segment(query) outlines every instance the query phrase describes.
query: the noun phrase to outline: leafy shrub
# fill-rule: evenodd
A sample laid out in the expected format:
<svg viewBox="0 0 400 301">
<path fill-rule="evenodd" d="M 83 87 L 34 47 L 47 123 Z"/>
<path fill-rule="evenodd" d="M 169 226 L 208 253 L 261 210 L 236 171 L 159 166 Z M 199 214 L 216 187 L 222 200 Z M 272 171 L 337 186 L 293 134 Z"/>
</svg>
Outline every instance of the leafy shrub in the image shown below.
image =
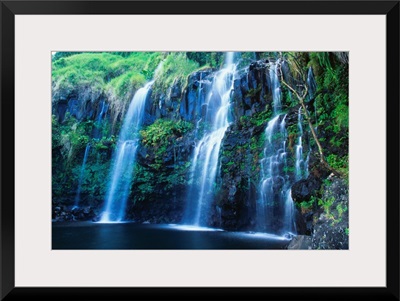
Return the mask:
<svg viewBox="0 0 400 301">
<path fill-rule="evenodd" d="M 170 139 L 182 137 L 186 132 L 193 129 L 193 124 L 182 120 L 178 121 L 163 119 L 157 119 L 156 122 L 147 127 L 140 132 L 142 139 L 142 143 L 147 146 L 158 147 L 161 145 L 166 144 Z"/>
<path fill-rule="evenodd" d="M 159 94 L 163 91 L 167 91 L 174 83 L 180 85 L 182 89 L 187 83 L 187 79 L 190 74 L 200 68 L 198 63 L 187 58 L 186 54 L 183 52 L 172 52 L 166 57 L 162 63 L 161 67 L 155 75 L 155 82 L 153 86 L 154 92 Z"/>
</svg>

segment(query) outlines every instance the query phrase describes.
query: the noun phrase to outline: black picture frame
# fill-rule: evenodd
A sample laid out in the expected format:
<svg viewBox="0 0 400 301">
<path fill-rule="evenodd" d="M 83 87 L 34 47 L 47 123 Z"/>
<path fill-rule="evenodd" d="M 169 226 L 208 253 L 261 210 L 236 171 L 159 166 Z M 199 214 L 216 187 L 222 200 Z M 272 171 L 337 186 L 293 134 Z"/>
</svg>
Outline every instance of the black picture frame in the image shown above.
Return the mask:
<svg viewBox="0 0 400 301">
<path fill-rule="evenodd" d="M 166 299 L 183 300 L 217 299 L 222 300 L 354 300 L 360 298 L 364 300 L 399 300 L 399 121 L 399 1 L 229 1 L 209 1 L 206 6 L 203 1 L 1 1 L 0 11 L 1 21 L 1 185 L 1 300 L 25 300 L 35 298 L 42 300 L 54 300 L 60 298 L 71 300 L 162 300 Z M 87 287 L 83 288 L 55 287 L 15 287 L 15 248 L 14 225 L 15 216 L 14 203 L 15 149 L 14 145 L 15 101 L 15 68 L 15 32 L 15 17 L 19 14 L 43 15 L 72 14 L 300 14 L 335 15 L 339 14 L 350 15 L 386 15 L 387 90 L 386 135 L 387 140 L 386 150 L 387 194 L 386 205 L 387 223 L 386 242 L 387 262 L 386 287 L 320 287 L 316 288 L 286 287 L 265 288 L 221 287 L 191 287 L 105 288 Z"/>
</svg>

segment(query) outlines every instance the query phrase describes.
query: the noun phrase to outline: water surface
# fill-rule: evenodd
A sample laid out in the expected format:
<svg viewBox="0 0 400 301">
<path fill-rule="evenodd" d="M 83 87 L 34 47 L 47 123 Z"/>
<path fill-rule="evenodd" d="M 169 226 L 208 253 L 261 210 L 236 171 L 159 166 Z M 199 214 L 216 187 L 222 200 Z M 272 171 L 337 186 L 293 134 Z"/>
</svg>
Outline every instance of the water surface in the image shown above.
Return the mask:
<svg viewBox="0 0 400 301">
<path fill-rule="evenodd" d="M 283 237 L 265 233 L 230 232 L 217 229 L 177 225 L 163 225 L 127 223 L 104 223 L 82 222 L 53 222 L 52 227 L 52 248 L 55 249 L 285 249 L 289 243 L 290 239 Z"/>
</svg>

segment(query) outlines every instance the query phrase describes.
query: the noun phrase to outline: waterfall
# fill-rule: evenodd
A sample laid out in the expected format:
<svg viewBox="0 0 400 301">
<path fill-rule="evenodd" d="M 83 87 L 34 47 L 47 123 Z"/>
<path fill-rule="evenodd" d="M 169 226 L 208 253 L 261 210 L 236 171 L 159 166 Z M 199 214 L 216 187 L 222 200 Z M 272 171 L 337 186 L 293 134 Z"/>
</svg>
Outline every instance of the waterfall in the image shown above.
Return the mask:
<svg viewBox="0 0 400 301">
<path fill-rule="evenodd" d="M 94 135 L 93 136 L 98 139 L 102 137 L 102 133 L 101 130 L 102 126 L 102 122 L 103 118 L 107 112 L 108 108 L 108 104 L 103 100 L 101 102 L 101 107 L 100 112 L 96 120 Z"/>
<path fill-rule="evenodd" d="M 296 181 L 300 180 L 300 179 L 308 177 L 308 163 L 309 159 L 310 151 L 308 153 L 305 161 L 304 162 L 303 154 L 303 150 L 302 139 L 303 135 L 302 120 L 302 116 L 301 112 L 303 107 L 299 107 L 298 114 L 298 128 L 299 134 L 296 146 L 295 147 L 296 151 L 295 172 L 295 177 Z"/>
<path fill-rule="evenodd" d="M 312 67 L 309 67 L 308 71 L 307 78 L 308 94 L 310 99 L 312 99 L 315 97 L 315 93 L 317 88 L 317 86 L 314 75 Z"/>
<path fill-rule="evenodd" d="M 291 184 L 289 175 L 287 173 L 287 159 L 286 142 L 287 138 L 286 121 L 287 114 L 280 114 L 281 106 L 281 92 L 279 80 L 277 73 L 277 68 L 280 62 L 270 64 L 270 72 L 271 88 L 274 112 L 273 118 L 269 121 L 265 130 L 265 146 L 263 151 L 264 157 L 260 160 L 261 168 L 261 180 L 259 186 L 259 197 L 256 203 L 256 231 L 275 233 L 282 235 L 296 232 L 294 222 L 294 205 L 291 196 Z"/>
<path fill-rule="evenodd" d="M 74 207 L 78 207 L 80 200 L 81 188 L 84 177 L 85 169 L 86 164 L 89 152 L 91 147 L 89 143 L 86 146 L 83 161 L 81 166 L 79 180 L 76 194 L 75 199 Z"/>
<path fill-rule="evenodd" d="M 104 210 L 100 222 L 116 222 L 124 220 L 126 206 L 132 181 L 138 143 L 138 134 L 141 126 L 144 113 L 145 103 L 151 87 L 152 82 L 148 82 L 144 87 L 139 89 L 135 94 L 132 99 L 127 112 L 124 118 L 123 125 L 120 132 L 109 181 Z"/>
<path fill-rule="evenodd" d="M 203 88 L 202 85 L 202 73 L 200 73 L 199 87 L 198 90 L 197 98 L 200 102 L 201 97 L 201 93 Z M 198 136 L 198 134 L 200 126 L 202 120 L 201 116 L 200 118 L 196 123 L 195 134 L 194 136 L 197 138 Z M 201 115 L 201 113 L 199 114 Z"/>
<path fill-rule="evenodd" d="M 183 223 L 198 226 L 203 226 L 207 223 L 206 219 L 208 215 L 213 197 L 214 187 L 216 179 L 219 162 L 219 154 L 222 141 L 229 125 L 228 114 L 229 116 L 231 92 L 233 89 L 233 82 L 236 66 L 233 61 L 234 55 L 233 51 L 226 54 L 224 67 L 215 76 L 211 89 L 210 94 L 207 98 L 207 115 L 205 119 L 209 122 L 210 129 L 204 133 L 202 138 L 196 145 L 193 154 L 190 175 L 191 184 L 188 193 L 188 202 L 183 221 Z"/>
<path fill-rule="evenodd" d="M 277 69 L 280 62 L 279 58 L 276 63 L 271 65 L 269 73 L 271 82 L 271 87 L 273 100 L 274 112 L 276 114 L 280 111 L 281 107 L 281 89 L 278 75 L 278 71 Z"/>
<path fill-rule="evenodd" d="M 317 123 L 318 125 L 317 118 L 317 104 L 315 99 L 315 95 L 317 87 L 312 67 L 309 67 L 307 76 L 307 80 L 308 92 L 309 101 L 314 101 L 313 105 L 314 107 L 314 113 L 316 128 L 317 130 Z"/>
<path fill-rule="evenodd" d="M 301 112 L 302 108 L 300 107 L 298 111 L 298 127 L 299 135 L 297 144 L 295 148 L 296 148 L 296 153 L 295 170 L 295 174 L 296 180 L 300 180 L 302 177 L 303 154 L 302 139 L 303 132 L 302 125 L 302 117 Z"/>
</svg>

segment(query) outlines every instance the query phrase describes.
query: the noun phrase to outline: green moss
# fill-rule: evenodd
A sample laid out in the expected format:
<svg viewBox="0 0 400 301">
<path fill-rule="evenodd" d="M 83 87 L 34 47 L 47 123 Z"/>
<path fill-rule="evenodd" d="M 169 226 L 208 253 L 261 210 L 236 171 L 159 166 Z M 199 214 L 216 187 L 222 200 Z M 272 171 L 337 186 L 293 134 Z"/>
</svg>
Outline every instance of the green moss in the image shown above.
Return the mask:
<svg viewBox="0 0 400 301">
<path fill-rule="evenodd" d="M 346 178 L 348 177 L 348 173 L 349 165 L 348 158 L 348 154 L 343 156 L 344 157 L 339 157 L 339 156 L 335 154 L 331 154 L 326 157 L 326 160 L 331 167 L 337 170 L 342 173 L 343 173 Z"/>
<path fill-rule="evenodd" d="M 90 144 L 92 147 L 86 162 L 86 167 L 83 171 L 83 182 L 81 188 L 81 194 L 93 198 L 102 199 L 105 193 L 106 186 L 103 180 L 107 178 L 110 168 L 110 159 L 111 151 L 115 146 L 116 140 L 114 136 L 103 136 L 99 139 L 90 138 L 97 123 L 92 120 L 87 120 L 79 121 L 74 117 L 67 113 L 63 123 L 59 123 L 56 117 L 52 115 L 52 192 L 54 198 L 60 198 L 64 199 L 66 195 L 73 194 L 76 190 L 81 171 L 82 162 L 87 144 Z"/>
<path fill-rule="evenodd" d="M 222 65 L 224 57 L 224 53 L 222 52 L 186 52 L 186 54 L 187 58 L 198 63 L 201 66 L 206 66 L 214 68 L 218 68 Z"/>
<path fill-rule="evenodd" d="M 331 198 L 323 199 L 318 199 L 318 205 L 323 207 L 322 208 L 328 217 L 331 213 L 331 207 L 335 200 L 334 197 L 329 197 Z"/>
<path fill-rule="evenodd" d="M 72 55 L 53 60 L 52 65 L 52 75 L 53 99 L 57 97 L 60 93 L 68 94 L 74 92 L 80 92 L 89 90 L 90 94 L 94 95 L 105 94 L 113 96 L 121 102 L 127 101 L 131 97 L 130 92 L 142 86 L 145 81 L 149 80 L 161 59 L 161 53 L 155 52 L 128 52 L 124 54 L 108 52 L 86 52 Z M 77 93 L 79 97 L 84 93 Z"/>
<path fill-rule="evenodd" d="M 174 84 L 180 85 L 182 90 L 187 84 L 187 80 L 189 75 L 200 68 L 198 63 L 187 58 L 186 54 L 183 52 L 171 52 L 163 61 L 160 69 L 155 75 L 155 82 L 153 88 L 155 94 L 160 94 L 166 91 Z"/>
<path fill-rule="evenodd" d="M 311 210 L 315 207 L 315 203 L 316 201 L 314 197 L 313 197 L 308 201 L 303 201 L 299 203 L 296 203 L 297 207 L 299 207 L 302 213 L 303 213 L 307 212 Z"/>
<path fill-rule="evenodd" d="M 340 203 L 336 206 L 336 210 L 338 211 L 338 217 L 341 218 L 344 212 L 346 212 L 348 210 L 347 206 L 343 206 L 342 203 Z"/>
<path fill-rule="evenodd" d="M 191 164 L 190 161 L 184 162 L 175 160 L 178 155 L 177 144 L 177 139 L 181 138 L 187 133 L 193 129 L 193 125 L 185 121 L 177 121 L 162 119 L 158 119 L 156 122 L 140 131 L 141 143 L 149 149 L 146 157 L 147 163 L 145 166 L 139 165 L 136 166 L 135 189 L 133 200 L 134 202 L 147 200 L 151 199 L 151 195 L 156 191 L 167 194 L 171 193 L 174 187 L 187 184 L 187 174 Z M 174 164 L 167 167 L 164 160 L 173 153 L 174 159 Z"/>
<path fill-rule="evenodd" d="M 178 121 L 169 120 L 165 119 L 158 119 L 156 122 L 142 130 L 140 132 L 142 144 L 148 147 L 151 147 L 155 155 L 155 160 L 153 168 L 157 170 L 162 167 L 163 160 L 166 153 L 168 147 L 172 146 L 176 143 L 176 139 L 182 137 L 184 134 L 193 129 L 193 124 L 182 120 Z"/>
<path fill-rule="evenodd" d="M 114 128 L 117 123 L 118 119 L 125 111 L 135 92 L 147 81 L 153 77 L 154 72 L 162 58 L 161 52 L 85 52 L 64 56 L 58 53 L 60 58 L 52 60 L 52 95 L 53 101 L 57 101 L 62 97 L 68 97 L 74 94 L 81 101 L 90 100 L 92 103 L 103 97 L 109 104 L 110 110 L 112 113 L 112 127 Z"/>
<path fill-rule="evenodd" d="M 140 132 L 142 138 L 142 142 L 145 146 L 149 146 L 157 148 L 167 145 L 167 142 L 173 138 L 178 138 L 183 136 L 187 132 L 193 129 L 193 124 L 182 120 L 177 121 L 164 119 L 157 119 L 156 122 L 147 127 Z"/>
<path fill-rule="evenodd" d="M 245 97 L 249 97 L 252 98 L 256 96 L 261 90 L 262 89 L 262 85 L 260 82 L 258 86 L 256 87 L 258 88 L 253 89 L 249 89 L 246 95 L 245 96 Z"/>
</svg>

